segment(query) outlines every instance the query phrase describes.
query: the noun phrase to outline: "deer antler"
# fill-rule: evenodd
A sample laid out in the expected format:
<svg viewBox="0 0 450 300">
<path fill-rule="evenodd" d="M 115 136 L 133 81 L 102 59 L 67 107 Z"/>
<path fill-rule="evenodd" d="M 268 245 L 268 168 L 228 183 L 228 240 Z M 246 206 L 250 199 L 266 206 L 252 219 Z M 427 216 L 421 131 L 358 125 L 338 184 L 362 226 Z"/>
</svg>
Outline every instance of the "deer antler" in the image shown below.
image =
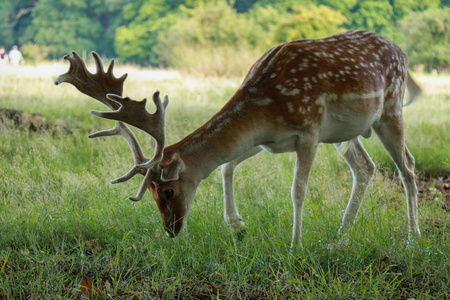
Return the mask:
<svg viewBox="0 0 450 300">
<path fill-rule="evenodd" d="M 159 164 L 162 158 L 162 153 L 165 145 L 164 126 L 164 113 L 168 103 L 167 96 L 163 105 L 159 99 L 159 92 L 155 93 L 154 100 L 157 107 L 157 112 L 153 115 L 148 114 L 145 110 L 145 102 L 136 108 L 122 110 L 123 104 L 120 99 L 123 91 L 123 84 L 127 76 L 127 73 L 117 79 L 113 74 L 114 62 L 113 59 L 105 73 L 99 54 L 92 52 L 96 67 L 96 73 L 90 73 L 82 59 L 76 52 L 72 52 L 72 56 L 68 55 L 63 57 L 71 63 L 68 71 L 57 78 L 54 83 L 58 85 L 65 82 L 73 85 L 81 92 L 103 103 L 114 111 L 108 113 L 94 112 L 91 113 L 103 117 L 104 113 L 107 119 L 110 114 L 121 116 L 124 112 L 128 117 L 123 119 L 132 125 L 136 124 L 129 121 L 135 118 L 133 114 L 142 115 L 140 110 L 143 108 L 146 113 L 154 120 L 149 124 L 161 129 L 154 131 L 149 125 L 144 125 L 144 131 L 154 136 L 157 143 L 156 152 L 150 161 L 144 155 L 140 145 L 134 133 L 123 123 L 117 120 L 115 127 L 111 129 L 99 131 L 90 135 L 89 138 L 95 138 L 103 136 L 109 136 L 120 135 L 126 140 L 133 154 L 135 164 L 131 170 L 123 176 L 110 182 L 114 184 L 126 181 L 138 174 L 144 174 L 143 168 L 151 168 Z M 130 197 L 131 200 L 136 201 L 140 200 L 144 194 L 146 188 L 150 182 L 154 173 L 147 171 L 139 192 L 136 197 Z M 162 125 L 158 124 L 162 121 Z M 138 128 L 142 128 L 139 124 Z"/>
<path fill-rule="evenodd" d="M 114 94 L 106 94 L 108 99 L 115 102 L 121 106 L 115 111 L 109 112 L 91 111 L 92 114 L 99 117 L 128 123 L 142 130 L 151 136 L 156 143 L 155 151 L 153 157 L 149 160 L 143 163 L 135 165 L 136 170 L 141 169 L 148 169 L 137 194 L 135 197 L 129 197 L 130 200 L 135 201 L 141 200 L 150 183 L 155 177 L 155 173 L 157 173 L 157 167 L 163 156 L 163 152 L 165 145 L 165 111 L 169 102 L 167 95 L 162 103 L 159 95 L 159 91 L 156 91 L 152 97 L 156 107 L 156 112 L 153 114 L 148 113 L 145 107 L 146 103 L 146 99 L 140 102 L 132 100 L 128 97 L 124 98 Z"/>
</svg>

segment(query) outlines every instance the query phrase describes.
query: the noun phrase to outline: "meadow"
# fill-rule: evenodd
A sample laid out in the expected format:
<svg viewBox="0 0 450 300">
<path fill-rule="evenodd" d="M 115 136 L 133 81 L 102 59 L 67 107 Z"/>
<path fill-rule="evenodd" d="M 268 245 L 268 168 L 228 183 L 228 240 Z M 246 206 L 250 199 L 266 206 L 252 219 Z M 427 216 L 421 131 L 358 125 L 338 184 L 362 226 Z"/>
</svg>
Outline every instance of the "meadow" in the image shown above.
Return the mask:
<svg viewBox="0 0 450 300">
<path fill-rule="evenodd" d="M 0 128 L 0 299 L 326 299 L 450 299 L 450 198 L 431 178 L 450 176 L 450 77 L 442 75 L 414 75 L 425 91 L 422 99 L 404 109 L 407 144 L 415 158 L 418 177 L 429 184 L 421 188 L 419 199 L 419 222 L 423 236 L 408 243 L 406 204 L 401 184 L 393 164 L 375 136 L 362 141 L 378 167 L 352 231 L 342 237 L 336 234 L 351 191 L 352 177 L 348 167 L 331 145 L 321 145 L 312 170 L 304 211 L 303 250 L 290 252 L 292 208 L 290 193 L 295 158 L 293 154 L 259 154 L 240 166 L 235 177 L 235 196 L 248 230 L 240 241 L 223 222 L 221 173 L 217 169 L 200 186 L 185 229 L 176 239 L 170 239 L 164 234 L 158 210 L 149 192 L 141 202 L 130 202 L 127 197 L 136 193 L 141 181 L 138 177 L 118 185 L 111 185 L 109 181 L 125 173 L 134 163 L 126 142 L 117 137 L 89 140 L 87 134 L 96 130 L 110 128 L 114 122 L 93 117 L 88 111 L 105 109 L 101 104 L 81 94 L 71 85 L 53 86 L 54 79 L 69 68 L 66 63 L 0 70 L 0 107 L 41 113 L 53 127 L 46 132 L 31 132 L 26 129 Z M 135 99 L 149 98 L 156 89 L 170 98 L 166 119 L 168 144 L 174 143 L 207 121 L 229 98 L 239 86 L 241 79 L 207 77 L 180 74 L 176 72 L 140 69 L 123 66 L 116 73 L 129 72 L 124 94 Z M 151 153 L 149 138 L 140 132 L 135 131 L 149 157 Z"/>
</svg>

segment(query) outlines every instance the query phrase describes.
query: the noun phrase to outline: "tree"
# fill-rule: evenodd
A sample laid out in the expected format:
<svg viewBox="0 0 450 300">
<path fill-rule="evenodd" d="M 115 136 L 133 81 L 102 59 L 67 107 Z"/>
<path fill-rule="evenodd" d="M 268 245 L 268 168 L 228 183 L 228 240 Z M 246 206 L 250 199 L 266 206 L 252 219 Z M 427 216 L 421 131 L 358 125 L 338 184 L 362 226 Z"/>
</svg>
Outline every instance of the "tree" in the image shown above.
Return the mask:
<svg viewBox="0 0 450 300">
<path fill-rule="evenodd" d="M 413 0 L 397 0 L 393 1 L 392 6 L 394 11 L 394 15 L 397 20 L 399 20 L 407 15 L 412 12 L 423 11 L 431 8 L 435 8 L 438 7 L 441 1 L 439 0 L 423 0 L 419 1 Z"/>
<path fill-rule="evenodd" d="M 340 13 L 327 6 L 317 6 L 313 5 L 305 6 L 296 5 L 291 7 L 292 12 L 289 15 L 285 16 L 274 33 L 275 40 L 277 43 L 300 39 L 311 39 L 322 38 L 339 32 L 345 30 L 342 26 L 347 19 Z"/>
<path fill-rule="evenodd" d="M 350 28 L 361 29 L 377 32 L 381 32 L 382 29 L 392 23 L 394 14 L 392 6 L 388 0 L 377 0 L 379 1 L 371 0 L 363 0 L 358 3 L 352 10 L 352 16 L 349 23 Z"/>
<path fill-rule="evenodd" d="M 407 53 L 409 57 L 409 61 L 412 66 L 421 64 L 425 66 L 425 70 L 428 71 L 435 69 L 447 72 L 450 68 L 450 29 L 448 24 L 450 24 L 450 8 L 446 7 L 444 8 L 435 8 L 420 12 L 412 13 L 400 22 L 402 32 L 404 37 L 400 44 Z"/>
<path fill-rule="evenodd" d="M 0 39 L 5 47 L 10 47 L 15 44 L 19 44 L 23 43 L 22 37 L 29 26 L 30 26 L 32 18 L 31 17 L 32 10 L 34 9 L 36 2 L 32 0 L 19 0 L 15 1 L 7 0 L 0 0 Z"/>
<path fill-rule="evenodd" d="M 184 10 L 185 14 L 178 17 L 170 27 L 159 35 L 158 40 L 162 59 L 170 66 L 211 75 L 241 75 L 242 69 L 246 70 L 254 59 L 254 52 L 259 53 L 257 45 L 261 32 L 255 26 L 254 22 L 245 14 L 240 14 L 224 0 L 219 0 L 205 4 L 200 4 L 193 9 Z M 249 60 L 248 64 L 242 65 L 242 60 Z"/>
<path fill-rule="evenodd" d="M 71 0 L 40 0 L 32 12 L 32 21 L 26 32 L 22 37 L 23 42 L 30 42 L 47 48 L 51 58 L 61 57 L 64 54 L 74 50 L 80 53 L 94 51 L 107 55 L 114 55 L 113 46 L 115 37 L 114 32 L 114 28 L 120 24 L 121 18 L 121 8 L 122 4 L 129 1 L 121 0 L 79 0 L 75 1 Z"/>
<path fill-rule="evenodd" d="M 124 17 L 127 24 L 117 28 L 116 33 L 115 50 L 121 60 L 131 62 L 144 64 L 157 65 L 162 61 L 158 49 L 158 35 L 169 28 L 176 20 L 183 11 L 194 5 L 193 0 L 138 0 L 129 4 L 124 7 Z M 201 3 L 204 1 L 195 1 Z"/>
</svg>

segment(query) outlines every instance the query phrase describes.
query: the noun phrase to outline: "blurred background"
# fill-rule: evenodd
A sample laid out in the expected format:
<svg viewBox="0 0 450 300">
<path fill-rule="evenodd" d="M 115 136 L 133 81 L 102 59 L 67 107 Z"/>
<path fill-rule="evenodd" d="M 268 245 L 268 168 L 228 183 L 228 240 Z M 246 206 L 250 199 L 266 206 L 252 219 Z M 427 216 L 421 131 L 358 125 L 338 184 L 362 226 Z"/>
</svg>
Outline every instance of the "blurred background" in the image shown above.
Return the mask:
<svg viewBox="0 0 450 300">
<path fill-rule="evenodd" d="M 391 39 L 406 51 L 410 60 L 410 68 L 415 71 L 440 73 L 449 71 L 450 61 L 450 0 L 303 0 L 149 0 L 0 0 L 0 45 L 8 51 L 17 44 L 27 64 L 35 64 L 48 60 L 57 60 L 74 49 L 85 57 L 92 51 L 96 51 L 106 58 L 116 57 L 119 62 L 143 66 L 164 67 L 215 76 L 242 76 L 256 59 L 267 50 L 280 43 L 297 39 L 320 38 L 350 29 L 364 29 L 379 33 Z"/>
</svg>

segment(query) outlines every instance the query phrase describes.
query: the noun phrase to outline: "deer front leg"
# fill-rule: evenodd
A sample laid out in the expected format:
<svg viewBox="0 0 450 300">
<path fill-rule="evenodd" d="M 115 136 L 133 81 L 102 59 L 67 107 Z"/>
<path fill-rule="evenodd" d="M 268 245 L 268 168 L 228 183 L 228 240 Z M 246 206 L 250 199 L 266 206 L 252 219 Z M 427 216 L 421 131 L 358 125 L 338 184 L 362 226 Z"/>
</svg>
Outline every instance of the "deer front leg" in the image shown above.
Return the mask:
<svg viewBox="0 0 450 300">
<path fill-rule="evenodd" d="M 351 170 L 353 178 L 353 183 L 351 195 L 343 217 L 342 223 L 339 232 L 347 230 L 351 230 L 352 227 L 369 184 L 375 172 L 375 165 L 363 146 L 360 140 L 357 138 L 350 141 L 349 147 L 346 149 L 342 148 L 340 144 L 333 144 L 347 163 Z"/>
<path fill-rule="evenodd" d="M 300 250 L 302 247 L 301 242 L 302 232 L 301 234 L 302 224 L 302 214 L 303 206 L 306 194 L 309 175 L 311 170 L 317 148 L 317 144 L 316 139 L 310 138 L 306 138 L 299 142 L 296 148 L 297 159 L 295 167 L 294 178 L 291 194 L 294 212 L 293 217 L 294 217 L 292 237 L 291 250 L 294 250 L 297 246 Z"/>
<path fill-rule="evenodd" d="M 235 203 L 234 194 L 234 185 L 233 187 L 234 172 L 236 168 L 240 163 L 249 158 L 259 153 L 262 149 L 259 147 L 255 147 L 243 155 L 225 164 L 223 164 L 221 168 L 223 185 L 224 201 L 224 217 L 225 221 L 229 224 L 233 232 L 240 235 L 246 231 L 246 227 L 244 222 L 242 222 L 242 218 L 239 214 Z"/>
</svg>

